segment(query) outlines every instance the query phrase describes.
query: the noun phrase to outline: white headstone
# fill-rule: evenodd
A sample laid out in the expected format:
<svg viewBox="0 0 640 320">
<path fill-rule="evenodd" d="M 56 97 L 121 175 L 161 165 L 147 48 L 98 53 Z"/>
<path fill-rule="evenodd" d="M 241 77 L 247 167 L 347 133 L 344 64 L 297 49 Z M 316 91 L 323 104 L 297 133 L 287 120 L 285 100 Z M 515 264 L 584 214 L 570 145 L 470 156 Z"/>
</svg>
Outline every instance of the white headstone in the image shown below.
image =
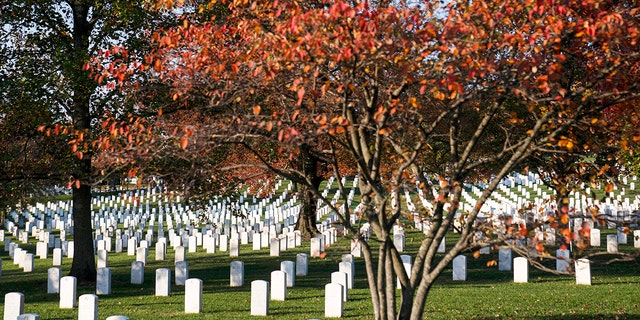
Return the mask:
<svg viewBox="0 0 640 320">
<path fill-rule="evenodd" d="M 511 271 L 512 269 L 512 251 L 509 247 L 504 247 L 499 249 L 498 269 L 501 271 Z"/>
<path fill-rule="evenodd" d="M 233 287 L 239 287 L 243 286 L 244 282 L 244 262 L 240 261 L 235 260 L 237 261 L 232 261 L 230 265 L 230 286 Z"/>
<path fill-rule="evenodd" d="M 73 309 L 76 304 L 76 287 L 77 281 L 75 277 L 71 276 L 66 276 L 61 278 L 60 283 L 60 298 L 59 307 L 62 309 Z"/>
<path fill-rule="evenodd" d="M 437 252 L 438 253 L 445 253 L 446 249 L 446 237 L 443 237 L 438 247 Z"/>
<path fill-rule="evenodd" d="M 523 257 L 517 257 L 513 259 L 513 268 L 514 282 L 517 283 L 526 283 L 528 282 L 529 266 L 527 258 Z"/>
<path fill-rule="evenodd" d="M 256 280 L 251 282 L 251 305 L 250 314 L 254 316 L 264 316 L 268 315 L 269 303 L 270 298 L 269 297 L 270 290 L 269 289 L 269 282 L 262 280 Z"/>
<path fill-rule="evenodd" d="M 590 245 L 595 247 L 599 247 L 601 244 L 601 236 L 600 238 L 601 233 L 599 229 L 595 229 L 595 228 L 590 230 Z"/>
<path fill-rule="evenodd" d="M 78 308 L 78 320 L 98 320 L 98 297 L 93 294 L 84 294 L 79 297 Z"/>
<path fill-rule="evenodd" d="M 30 253 L 25 253 L 23 256 L 23 262 L 22 267 L 24 272 L 33 272 L 34 268 L 34 254 Z"/>
<path fill-rule="evenodd" d="M 9 255 L 12 256 L 12 252 L 11 245 L 12 242 L 11 239 L 6 239 L 4 242 L 4 250 L 5 252 L 9 252 Z M 5 230 L 0 230 L 0 231 L 4 231 Z"/>
<path fill-rule="evenodd" d="M 453 280 L 460 281 L 466 281 L 467 275 L 467 265 L 466 256 L 462 255 L 457 255 L 453 260 Z"/>
<path fill-rule="evenodd" d="M 322 241 L 320 238 L 316 237 L 312 238 L 311 237 L 310 252 L 310 256 L 313 257 L 320 257 L 320 256 L 322 252 Z"/>
<path fill-rule="evenodd" d="M 229 252 L 229 256 L 232 257 L 238 257 L 239 255 L 240 247 L 240 243 L 238 238 L 232 238 L 230 241 Z"/>
<path fill-rule="evenodd" d="M 395 246 L 397 251 L 399 252 L 403 252 L 405 247 L 405 243 L 406 239 L 404 234 L 394 234 L 394 246 Z"/>
<path fill-rule="evenodd" d="M 618 251 L 618 236 L 616 235 L 607 235 L 607 252 L 612 253 L 617 253 Z"/>
<path fill-rule="evenodd" d="M 194 236 L 190 236 L 188 239 L 188 251 L 192 253 L 197 252 L 197 238 Z"/>
<path fill-rule="evenodd" d="M 48 254 L 48 248 L 47 243 L 43 242 L 37 242 L 36 247 L 36 255 L 41 259 L 46 259 Z"/>
<path fill-rule="evenodd" d="M 212 254 L 216 252 L 217 241 L 215 236 L 210 235 L 206 235 L 203 239 L 203 245 L 205 248 L 207 253 Z"/>
<path fill-rule="evenodd" d="M 277 238 L 274 238 L 270 239 L 270 256 L 273 256 L 278 257 L 280 254 L 280 240 Z"/>
<path fill-rule="evenodd" d="M 296 268 L 296 276 L 307 276 L 308 272 L 308 254 L 304 253 L 298 253 L 296 256 L 296 264 L 295 262 Z"/>
<path fill-rule="evenodd" d="M 249 242 L 249 237 L 248 232 L 244 231 L 240 233 L 240 243 L 243 244 L 248 244 Z"/>
<path fill-rule="evenodd" d="M 338 271 L 347 273 L 348 276 L 347 281 L 347 287 L 348 289 L 352 289 L 354 284 L 355 272 L 355 267 L 354 263 L 346 261 L 343 261 L 339 263 L 339 269 Z"/>
<path fill-rule="evenodd" d="M 52 265 L 55 266 L 61 266 L 62 264 L 62 249 L 60 248 L 54 248 L 53 251 L 53 260 Z"/>
<path fill-rule="evenodd" d="M 132 237 L 133 238 L 129 238 L 127 244 L 127 255 L 132 256 L 136 255 L 137 243 L 137 242 L 136 238 Z"/>
<path fill-rule="evenodd" d="M 182 261 L 186 261 L 186 250 L 185 248 L 181 246 L 177 246 L 176 248 L 175 246 L 175 250 L 174 255 L 175 253 L 174 262 L 177 263 Z"/>
<path fill-rule="evenodd" d="M 161 242 L 157 242 L 155 246 L 155 260 L 157 261 L 161 261 L 165 260 L 166 256 L 166 243 Z"/>
<path fill-rule="evenodd" d="M 20 315 L 15 319 L 20 320 L 40 320 L 40 316 L 38 314 L 34 314 L 30 313 L 31 314 L 22 314 Z"/>
<path fill-rule="evenodd" d="M 19 315 L 24 313 L 24 301 L 25 297 L 23 293 L 15 292 L 11 292 L 6 294 L 5 293 L 4 302 L 4 312 L 3 319 L 6 320 L 12 319 L 10 320 L 16 319 Z"/>
<path fill-rule="evenodd" d="M 576 259 L 575 264 L 576 284 L 581 285 L 591 285 L 590 262 L 588 259 Z"/>
<path fill-rule="evenodd" d="M 286 286 L 289 287 L 294 287 L 295 285 L 295 262 L 291 261 L 282 261 L 280 265 L 280 270 L 283 271 L 287 274 L 286 281 Z"/>
<path fill-rule="evenodd" d="M 131 265 L 130 280 L 131 284 L 143 284 L 144 282 L 144 272 L 145 264 L 141 261 L 135 261 L 131 263 Z"/>
<path fill-rule="evenodd" d="M 140 247 L 136 249 L 136 261 L 139 261 L 145 264 L 146 264 L 148 253 L 148 248 L 146 247 Z"/>
<path fill-rule="evenodd" d="M 202 292 L 203 280 L 195 278 L 192 278 L 185 281 L 185 313 L 202 313 Z"/>
<path fill-rule="evenodd" d="M 400 255 L 400 258 L 402 262 L 404 270 L 407 275 L 408 278 L 412 277 L 411 276 L 412 262 L 412 257 L 411 255 L 403 254 L 405 255 Z M 397 277 L 396 282 L 396 288 L 401 290 L 402 286 L 402 285 L 399 277 Z M 344 255 L 343 258 L 344 260 Z"/>
<path fill-rule="evenodd" d="M 74 241 L 69 241 L 67 245 L 67 257 L 72 259 L 74 256 L 75 248 Z"/>
<path fill-rule="evenodd" d="M 103 268 L 107 268 L 108 266 L 108 254 L 106 250 L 98 250 L 97 253 L 97 269 Z"/>
<path fill-rule="evenodd" d="M 259 233 L 255 233 L 253 236 L 252 249 L 255 251 L 257 251 L 261 249 L 261 234 Z"/>
<path fill-rule="evenodd" d="M 171 292 L 171 270 L 167 268 L 160 268 L 156 270 L 155 285 L 155 296 L 169 296 Z"/>
<path fill-rule="evenodd" d="M 188 275 L 188 262 L 186 261 L 180 261 L 175 263 L 175 285 L 180 286 L 181 286 L 185 285 L 185 281 L 189 278 Z"/>
<path fill-rule="evenodd" d="M 332 272 L 331 275 L 331 283 L 336 283 L 341 285 L 343 289 L 343 301 L 347 301 L 348 299 L 348 287 L 347 289 L 348 281 L 348 276 L 347 274 L 343 272 L 338 271 L 336 272 Z"/>
<path fill-rule="evenodd" d="M 342 285 L 335 283 L 330 283 L 325 285 L 325 318 L 338 318 L 342 317 L 344 308 L 344 304 L 343 291 Z"/>
<path fill-rule="evenodd" d="M 349 253 L 345 254 L 342 254 L 341 259 L 342 262 L 348 262 L 355 263 L 354 255 Z"/>
<path fill-rule="evenodd" d="M 220 251 L 227 251 L 228 249 L 228 239 L 227 235 L 220 235 L 220 242 L 219 247 Z"/>
<path fill-rule="evenodd" d="M 117 253 L 121 253 L 123 250 L 123 242 L 122 238 L 116 238 L 115 243 L 115 252 Z"/>
<path fill-rule="evenodd" d="M 271 290 L 270 289 L 271 300 L 280 301 L 285 301 L 286 297 L 287 287 L 286 283 L 287 279 L 287 273 L 281 270 L 271 271 L 271 278 L 270 282 Z"/>
<path fill-rule="evenodd" d="M 14 265 L 18 265 L 21 268 L 24 261 L 24 255 L 23 255 L 25 251 L 20 248 L 16 246 L 14 246 L 13 255 L 13 263 Z"/>
<path fill-rule="evenodd" d="M 47 293 L 60 293 L 60 289 L 61 269 L 57 267 L 53 267 L 48 269 L 48 278 Z"/>
<path fill-rule="evenodd" d="M 617 232 L 617 240 L 619 244 L 627 244 L 627 233 L 623 232 L 625 231 L 623 230 L 618 229 Z"/>
<path fill-rule="evenodd" d="M 95 271 L 97 271 L 96 290 L 96 294 L 101 295 L 107 295 L 111 294 L 111 268 L 100 268 Z"/>
<path fill-rule="evenodd" d="M 634 248 L 640 248 L 640 230 L 635 230 L 634 233 Z"/>
<path fill-rule="evenodd" d="M 360 243 L 359 243 L 357 239 L 352 239 L 351 242 L 351 254 L 355 257 L 361 257 L 362 253 L 362 247 Z"/>
<path fill-rule="evenodd" d="M 261 245 L 262 248 L 266 248 L 270 246 L 269 245 L 270 236 L 268 232 L 262 232 L 261 235 L 260 239 Z"/>
<path fill-rule="evenodd" d="M 562 272 L 567 271 L 569 266 L 570 252 L 569 250 L 559 249 L 557 250 L 556 251 L 556 270 Z"/>
</svg>

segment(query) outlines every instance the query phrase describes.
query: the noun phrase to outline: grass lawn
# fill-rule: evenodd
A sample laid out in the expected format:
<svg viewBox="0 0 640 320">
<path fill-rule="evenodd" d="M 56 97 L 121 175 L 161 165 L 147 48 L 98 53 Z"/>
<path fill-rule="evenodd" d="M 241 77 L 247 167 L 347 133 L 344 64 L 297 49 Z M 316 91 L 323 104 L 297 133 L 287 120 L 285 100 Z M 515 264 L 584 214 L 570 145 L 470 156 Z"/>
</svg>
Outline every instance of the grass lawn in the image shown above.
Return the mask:
<svg viewBox="0 0 640 320">
<path fill-rule="evenodd" d="M 530 269 L 530 282 L 525 284 L 513 284 L 512 272 L 498 271 L 497 266 L 487 268 L 487 262 L 498 257 L 494 250 L 491 255 L 483 255 L 476 259 L 468 255 L 468 282 L 452 281 L 451 270 L 445 271 L 431 291 L 425 309 L 424 318 L 439 319 L 640 319 L 640 265 L 639 261 L 592 265 L 592 286 L 577 286 L 573 277 L 553 275 Z M 125 253 L 109 253 L 109 266 L 112 270 L 112 294 L 99 296 L 99 320 L 118 314 L 125 315 L 132 319 L 241 319 L 250 317 L 250 282 L 254 280 L 269 280 L 271 271 L 278 270 L 282 260 L 295 260 L 295 255 L 300 252 L 309 253 L 309 245 L 307 241 L 302 247 L 282 252 L 280 257 L 270 257 L 268 249 L 253 251 L 250 245 L 242 245 L 240 258 L 229 259 L 227 251 L 209 255 L 202 251 L 187 254 L 189 277 L 203 279 L 203 314 L 184 314 L 184 287 L 172 285 L 171 297 L 154 297 L 155 268 L 173 268 L 173 249 L 168 249 L 166 261 L 154 261 L 154 248 L 150 251 L 143 285 L 130 285 L 130 264 L 136 258 Z M 268 319 L 301 319 L 324 318 L 324 285 L 330 281 L 330 273 L 337 270 L 342 254 L 348 252 L 347 241 L 341 240 L 329 249 L 325 259 L 310 258 L 309 276 L 297 278 L 295 287 L 288 289 L 286 302 L 271 301 Z M 77 309 L 58 309 L 58 294 L 47 294 L 47 270 L 51 265 L 51 251 L 47 260 L 35 259 L 35 272 L 25 273 L 13 264 L 7 252 L 1 251 L 2 271 L 0 278 L 0 293 L 21 292 L 25 293 L 25 313 L 37 313 L 44 319 L 77 319 Z M 356 280 L 345 306 L 344 317 L 354 319 L 372 319 L 372 308 L 362 258 L 356 258 Z M 234 259 L 244 260 L 245 282 L 244 287 L 234 288 L 229 287 L 229 264 Z M 78 295 L 95 292 L 94 286 L 78 286 Z M 409 232 L 407 247 L 411 247 L 420 234 Z M 64 275 L 70 270 L 71 260 L 64 257 L 62 269 Z M 20 246 L 34 253 L 35 243 Z M 631 251 L 632 244 L 620 246 Z M 454 241 L 455 235 L 450 235 L 447 242 Z"/>
</svg>

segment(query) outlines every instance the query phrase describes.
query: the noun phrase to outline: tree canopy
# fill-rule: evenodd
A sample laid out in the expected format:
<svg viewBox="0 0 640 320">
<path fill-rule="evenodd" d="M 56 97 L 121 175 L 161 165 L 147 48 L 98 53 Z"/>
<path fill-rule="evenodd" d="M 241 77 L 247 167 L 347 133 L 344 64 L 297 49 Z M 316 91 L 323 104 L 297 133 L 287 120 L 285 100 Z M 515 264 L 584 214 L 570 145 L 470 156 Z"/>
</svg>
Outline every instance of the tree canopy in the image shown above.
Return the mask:
<svg viewBox="0 0 640 320">
<path fill-rule="evenodd" d="M 601 1 L 552 2 L 523 0 L 509 1 L 393 2 L 355 2 L 237 1 L 221 2 L 229 8 L 224 20 L 194 20 L 185 15 L 182 26 L 160 30 L 152 36 L 158 48 L 146 58 L 147 68 L 154 70 L 158 79 L 168 84 L 174 100 L 185 102 L 180 106 L 192 112 L 208 113 L 210 118 L 180 140 L 184 149 L 192 138 L 241 145 L 273 172 L 304 184 L 335 211 L 344 226 L 363 249 L 375 318 L 421 318 L 430 286 L 457 254 L 480 247 L 476 232 L 485 230 L 476 221 L 486 200 L 507 174 L 537 157 L 549 155 L 566 160 L 578 150 L 589 151 L 606 140 L 587 135 L 605 116 L 604 110 L 638 97 L 638 10 L 633 3 Z M 345 202 L 333 203 L 319 194 L 308 172 L 275 165 L 271 158 L 262 157 L 256 146 L 266 143 L 276 146 L 279 153 L 294 160 L 304 154 L 319 155 L 339 177 L 340 165 L 355 168 L 361 195 L 360 212 L 352 212 Z M 427 200 L 418 217 L 428 226 L 411 271 L 406 273 L 392 241 L 392 231 L 406 213 L 398 203 L 402 190 L 417 187 Z M 465 184 L 486 178 L 487 186 L 473 208 L 463 211 L 459 207 Z M 486 236 L 497 241 L 514 240 L 530 234 L 525 223 L 512 228 L 485 231 Z M 437 247 L 456 219 L 460 222 L 460 240 L 442 256 L 436 256 Z M 367 242 L 363 229 L 351 223 L 352 213 L 368 225 L 377 242 Z M 401 303 L 398 313 L 395 300 L 395 276 L 402 285 Z M 575 235 L 563 224 L 558 231 L 570 242 Z M 190 105 L 187 100 L 198 97 L 207 104 Z M 556 219 L 564 221 L 567 213 L 558 209 Z"/>
<path fill-rule="evenodd" d="M 81 282 L 95 282 L 95 269 L 91 223 L 91 189 L 105 177 L 101 175 L 118 169 L 118 164 L 110 163 L 111 167 L 96 170 L 92 160 L 100 150 L 94 146 L 101 132 L 96 120 L 113 115 L 122 116 L 131 106 L 114 88 L 114 83 L 106 83 L 102 75 L 91 76 L 87 67 L 90 57 L 111 51 L 116 62 L 134 63 L 149 47 L 146 34 L 161 25 L 167 26 L 172 23 L 172 15 L 152 10 L 142 1 L 78 1 L 56 0 L 36 1 L 4 1 L 0 6 L 0 40 L 0 50 L 2 85 L 10 89 L 2 91 L 2 113 L 7 112 L 1 124 L 12 149 L 21 145 L 26 152 L 9 151 L 6 167 L 24 169 L 21 175 L 3 175 L 12 185 L 22 180 L 35 184 L 65 184 L 73 189 L 73 200 L 75 256 L 71 271 Z M 127 55 L 121 55 L 111 49 L 115 46 L 127 46 Z M 21 116 L 19 126 L 15 121 L 17 116 Z M 34 144 L 33 139 L 47 143 Z M 35 136 L 36 129 L 41 132 L 40 137 Z M 32 165 L 19 167 L 21 162 Z"/>
</svg>

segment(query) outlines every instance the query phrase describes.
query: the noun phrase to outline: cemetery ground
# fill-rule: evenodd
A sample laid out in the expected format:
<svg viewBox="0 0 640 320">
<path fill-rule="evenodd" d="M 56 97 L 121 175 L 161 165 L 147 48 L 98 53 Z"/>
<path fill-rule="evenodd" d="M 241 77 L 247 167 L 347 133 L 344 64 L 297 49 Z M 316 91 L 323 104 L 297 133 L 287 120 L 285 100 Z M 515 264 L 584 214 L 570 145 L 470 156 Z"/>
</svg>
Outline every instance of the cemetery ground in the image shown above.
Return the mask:
<svg viewBox="0 0 640 320">
<path fill-rule="evenodd" d="M 529 283 L 513 283 L 512 271 L 498 271 L 497 266 L 486 265 L 497 258 L 497 252 L 493 249 L 491 254 L 474 259 L 469 252 L 467 281 L 452 281 L 451 269 L 444 273 L 430 293 L 425 310 L 425 318 L 440 319 L 640 319 L 640 263 L 636 261 L 591 265 L 592 286 L 576 285 L 574 277 L 553 275 L 530 268 Z M 125 315 L 132 319 L 241 319 L 250 317 L 251 281 L 262 279 L 268 281 L 272 270 L 279 270 L 281 260 L 294 260 L 297 253 L 309 253 L 308 241 L 307 244 L 292 250 L 283 251 L 279 257 L 269 256 L 269 248 L 254 252 L 249 245 L 242 245 L 239 258 L 230 258 L 228 252 L 209 254 L 204 252 L 188 253 L 189 277 L 203 279 L 202 314 L 184 314 L 185 299 L 184 286 L 172 285 L 170 297 L 159 297 L 154 295 L 155 268 L 173 268 L 173 249 L 168 248 L 166 261 L 147 260 L 143 285 L 130 284 L 131 262 L 136 259 L 126 253 L 110 253 L 108 262 L 112 272 L 112 294 L 98 296 L 99 320 L 111 315 Z M 324 285 L 330 282 L 330 273 L 338 270 L 341 255 L 349 252 L 349 242 L 342 239 L 327 249 L 325 258 L 310 258 L 308 276 L 296 278 L 296 286 L 287 289 L 286 301 L 270 301 L 268 319 L 307 319 L 324 317 Z M 51 259 L 35 259 L 34 272 L 25 273 L 17 266 L 12 264 L 7 252 L 1 251 L 2 275 L 0 279 L 0 293 L 3 297 L 7 292 L 22 292 L 25 296 L 24 313 L 38 313 L 42 319 L 78 319 L 78 309 L 59 309 L 59 294 L 47 294 L 47 270 L 51 265 Z M 344 307 L 343 318 L 360 319 L 371 319 L 372 313 L 362 258 L 356 258 L 356 276 L 353 289 L 349 289 L 349 298 Z M 244 285 L 240 287 L 229 287 L 229 267 L 232 260 L 244 261 Z M 95 293 L 95 285 L 80 285 L 76 294 Z M 421 236 L 420 232 L 408 230 L 407 248 Z M 71 259 L 64 257 L 62 266 L 63 274 L 70 269 Z M 35 244 L 20 245 L 31 252 L 35 252 Z M 452 233 L 446 237 L 449 244 L 454 243 L 456 235 Z M 149 256 L 154 256 L 152 247 Z"/>
<path fill-rule="evenodd" d="M 212 254 L 199 245 L 196 252 L 185 253 L 188 264 L 188 277 L 202 280 L 202 311 L 197 314 L 185 314 L 185 302 L 198 298 L 191 295 L 185 295 L 185 286 L 175 285 L 175 249 L 167 243 L 165 260 L 155 260 L 155 245 L 149 246 L 142 284 L 131 284 L 131 264 L 138 258 L 128 254 L 126 248 L 120 253 L 109 251 L 108 266 L 111 270 L 111 293 L 98 295 L 98 320 L 114 315 L 123 315 L 133 319 L 238 319 L 255 318 L 278 319 L 308 319 L 325 318 L 325 285 L 331 282 L 331 273 L 337 271 L 343 254 L 351 253 L 351 245 L 348 239 L 339 236 L 336 242 L 326 248 L 326 254 L 321 258 L 309 256 L 308 272 L 306 276 L 297 276 L 293 287 L 287 288 L 285 301 L 269 301 L 268 316 L 251 316 L 251 282 L 255 280 L 270 281 L 271 271 L 280 270 L 282 261 L 295 261 L 298 253 L 311 253 L 310 241 L 302 241 L 301 245 L 280 251 L 279 256 L 271 256 L 269 247 L 254 250 L 251 244 L 241 244 L 238 257 L 230 257 L 230 252 L 218 250 Z M 454 280 L 451 266 L 441 275 L 429 294 L 424 313 L 424 319 L 640 319 L 640 260 L 608 263 L 612 256 L 605 255 L 593 257 L 591 267 L 591 285 L 577 285 L 575 276 L 551 274 L 529 267 L 528 283 L 514 283 L 514 271 L 500 271 L 496 262 L 499 258 L 497 248 L 493 248 L 489 254 L 482 254 L 475 258 L 473 252 L 465 252 L 467 263 L 466 281 Z M 39 314 L 41 319 L 78 319 L 79 310 L 78 303 L 73 309 L 60 309 L 60 294 L 48 292 L 48 269 L 52 267 L 52 253 L 50 248 L 46 260 L 35 256 L 33 272 L 26 272 L 13 262 L 4 243 L 0 240 L 0 257 L 2 264 L 0 271 L 0 298 L 11 292 L 24 293 L 24 313 Z M 342 317 L 352 319 L 370 319 L 374 316 L 362 258 L 355 257 L 354 289 L 349 289 Z M 155 296 L 156 270 L 160 268 L 171 269 L 171 292 L 169 296 Z M 409 221 L 404 221 L 406 238 L 405 254 L 416 256 L 415 251 L 423 236 L 422 232 L 414 228 Z M 230 266 L 232 261 L 242 261 L 244 265 L 243 286 L 230 287 Z M 5 241 L 12 241 L 28 252 L 35 253 L 37 240 L 30 236 L 27 243 L 18 240 L 15 235 L 5 231 Z M 617 235 L 616 228 L 601 227 L 601 252 L 606 248 L 607 235 Z M 78 284 L 76 298 L 84 294 L 96 294 L 96 285 Z M 628 234 L 629 244 L 619 246 L 620 251 L 633 252 L 635 238 L 632 231 Z M 68 275 L 72 260 L 65 255 L 60 266 L 63 276 Z M 459 237 L 450 231 L 446 238 L 447 247 L 451 247 Z M 323 184 L 330 198 L 336 189 Z M 555 260 L 549 260 L 544 263 L 551 269 L 555 269 Z M 501 202 L 508 202 L 507 194 L 501 190 Z M 277 195 L 283 194 L 284 186 L 273 192 Z M 56 239 L 61 235 L 55 228 L 52 233 Z M 627 192 L 627 196 L 638 197 L 636 192 Z M 522 193 L 535 190 L 523 187 Z M 548 247 L 551 253 L 557 248 Z M 67 240 L 73 240 L 68 233 Z M 587 253 L 597 249 L 587 249 Z M 610 196 L 619 197 L 619 193 Z"/>
</svg>

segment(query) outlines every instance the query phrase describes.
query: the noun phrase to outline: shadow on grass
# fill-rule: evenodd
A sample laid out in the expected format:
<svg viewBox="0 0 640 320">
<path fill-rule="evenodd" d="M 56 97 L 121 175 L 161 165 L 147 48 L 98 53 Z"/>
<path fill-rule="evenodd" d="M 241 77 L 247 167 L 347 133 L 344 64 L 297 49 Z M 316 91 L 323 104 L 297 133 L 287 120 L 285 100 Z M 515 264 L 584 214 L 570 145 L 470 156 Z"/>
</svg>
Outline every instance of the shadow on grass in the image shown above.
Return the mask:
<svg viewBox="0 0 640 320">
<path fill-rule="evenodd" d="M 611 314 L 573 314 L 569 315 L 563 314 L 556 315 L 551 315 L 528 317 L 524 317 L 519 319 L 528 320 L 581 320 L 590 319 L 594 320 L 609 319 L 621 320 L 628 319 L 636 319 L 634 320 L 640 319 L 640 315 Z M 518 319 L 517 317 L 513 319 Z"/>
</svg>

